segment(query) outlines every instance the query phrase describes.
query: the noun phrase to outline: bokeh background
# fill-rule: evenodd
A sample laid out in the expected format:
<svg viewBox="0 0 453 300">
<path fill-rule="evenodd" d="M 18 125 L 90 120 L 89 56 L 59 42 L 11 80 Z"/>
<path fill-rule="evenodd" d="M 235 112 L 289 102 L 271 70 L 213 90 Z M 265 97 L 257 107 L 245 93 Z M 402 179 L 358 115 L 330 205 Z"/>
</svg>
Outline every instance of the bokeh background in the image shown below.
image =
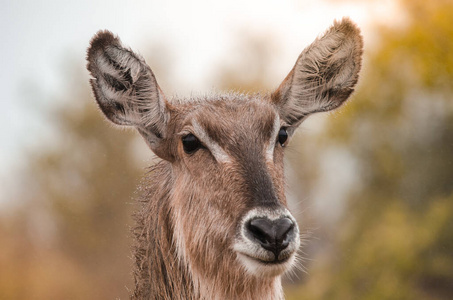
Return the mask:
<svg viewBox="0 0 453 300">
<path fill-rule="evenodd" d="M 110 29 L 146 58 L 166 94 L 190 95 L 199 92 L 233 89 L 248 92 L 274 89 L 288 73 L 302 49 L 336 20 L 348 15 L 362 28 L 365 42 L 365 58 L 357 91 L 348 103 L 337 112 L 312 117 L 302 125 L 287 152 L 288 195 L 306 237 L 300 269 L 284 279 L 287 299 L 453 299 L 453 0 L 357 0 L 185 1 L 50 1 L 1 1 L 0 15 L 2 71 L 0 77 L 2 115 L 0 124 L 0 299 L 127 299 L 132 285 L 129 230 L 134 203 L 134 191 L 146 169 L 155 159 L 135 132 L 120 130 L 108 124 L 97 110 L 90 91 L 85 63 L 85 52 L 90 38 L 99 29 Z"/>
</svg>

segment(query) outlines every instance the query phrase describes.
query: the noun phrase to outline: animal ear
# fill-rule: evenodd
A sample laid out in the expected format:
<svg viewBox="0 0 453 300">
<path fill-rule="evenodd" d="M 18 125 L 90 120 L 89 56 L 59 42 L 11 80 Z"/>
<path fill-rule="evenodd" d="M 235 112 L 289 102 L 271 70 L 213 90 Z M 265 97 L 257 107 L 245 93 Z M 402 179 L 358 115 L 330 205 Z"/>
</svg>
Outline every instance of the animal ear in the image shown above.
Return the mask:
<svg viewBox="0 0 453 300">
<path fill-rule="evenodd" d="M 87 68 L 93 77 L 90 81 L 97 102 L 101 110 L 109 120 L 118 125 L 135 126 L 144 137 L 151 148 L 155 153 L 161 141 L 165 137 L 167 124 L 169 117 L 168 105 L 163 94 L 158 85 L 153 73 L 142 57 L 136 54 L 131 50 L 122 45 L 121 41 L 109 31 L 99 31 L 91 40 L 87 53 Z"/>
<path fill-rule="evenodd" d="M 272 101 L 276 104 L 279 109 L 281 118 L 291 126 L 297 126 L 309 115 L 314 113 L 332 110 L 340 106 L 351 95 L 358 80 L 358 76 L 361 66 L 363 43 L 359 28 L 348 18 L 344 18 L 339 22 L 335 21 L 332 27 L 322 36 L 318 38 L 301 53 L 294 67 L 279 87 L 271 96 Z"/>
</svg>

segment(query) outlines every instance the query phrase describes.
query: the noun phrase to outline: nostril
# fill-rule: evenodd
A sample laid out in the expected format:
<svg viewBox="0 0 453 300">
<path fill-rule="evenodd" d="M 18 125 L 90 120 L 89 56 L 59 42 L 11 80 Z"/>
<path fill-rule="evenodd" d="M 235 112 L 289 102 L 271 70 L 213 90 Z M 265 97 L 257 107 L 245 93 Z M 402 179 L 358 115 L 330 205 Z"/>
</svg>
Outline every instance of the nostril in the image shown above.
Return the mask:
<svg viewBox="0 0 453 300">
<path fill-rule="evenodd" d="M 273 232 L 273 225 L 271 221 L 267 219 L 261 218 L 259 219 L 255 219 L 251 220 L 248 224 L 248 229 L 253 236 L 254 237 L 260 241 L 261 243 L 266 244 L 272 243 L 273 240 L 275 240 Z"/>
<path fill-rule="evenodd" d="M 278 254 L 289 245 L 290 241 L 294 238 L 294 234 L 290 234 L 294 231 L 295 226 L 294 222 L 288 218 L 283 218 L 272 221 L 266 218 L 256 218 L 247 223 L 247 230 L 252 239 L 254 239 L 265 249 L 271 251 L 278 257 Z"/>
<path fill-rule="evenodd" d="M 280 244 L 282 248 L 286 248 L 288 246 L 289 242 L 288 235 L 293 231 L 295 226 L 293 221 L 288 218 L 283 218 L 275 221 L 276 233 L 276 238 L 277 244 Z"/>
</svg>

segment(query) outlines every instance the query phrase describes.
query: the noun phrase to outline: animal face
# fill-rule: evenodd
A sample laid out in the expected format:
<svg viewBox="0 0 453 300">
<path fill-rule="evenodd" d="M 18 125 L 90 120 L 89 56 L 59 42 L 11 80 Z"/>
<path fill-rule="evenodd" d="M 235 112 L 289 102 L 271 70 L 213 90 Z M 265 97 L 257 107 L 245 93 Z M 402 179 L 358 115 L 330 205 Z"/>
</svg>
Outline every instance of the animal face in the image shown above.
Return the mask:
<svg viewBox="0 0 453 300">
<path fill-rule="evenodd" d="M 172 231 L 179 259 L 187 264 L 194 274 L 212 278 L 219 270 L 226 273 L 243 272 L 256 277 L 272 277 L 280 275 L 291 267 L 300 243 L 297 223 L 287 208 L 284 187 L 283 153 L 296 128 L 311 114 L 336 109 L 350 96 L 357 81 L 361 64 L 362 40 L 358 29 L 348 18 L 336 23 L 321 37 L 317 39 L 301 53 L 294 67 L 275 92 L 265 95 L 224 94 L 195 99 L 168 99 L 160 89 L 153 73 L 143 59 L 121 43 L 119 39 L 107 31 L 101 31 L 92 39 L 88 54 L 88 68 L 92 75 L 91 83 L 97 103 L 107 118 L 115 124 L 135 127 L 155 154 L 168 163 L 173 184 L 170 197 L 169 227 Z"/>
<path fill-rule="evenodd" d="M 175 178 L 174 194 L 172 206 L 175 213 L 175 234 L 179 253 L 185 261 L 190 261 L 192 266 L 201 270 L 214 272 L 226 257 L 230 264 L 235 261 L 251 273 L 260 276 L 279 275 L 291 265 L 299 245 L 299 231 L 296 222 L 287 209 L 284 188 L 283 159 L 284 148 L 289 141 L 286 123 L 280 119 L 276 106 L 270 102 L 270 97 L 232 95 L 214 97 L 207 99 L 201 99 L 185 104 L 175 105 L 169 119 L 174 119 L 173 132 L 169 133 L 168 149 L 174 149 L 172 164 Z"/>
</svg>

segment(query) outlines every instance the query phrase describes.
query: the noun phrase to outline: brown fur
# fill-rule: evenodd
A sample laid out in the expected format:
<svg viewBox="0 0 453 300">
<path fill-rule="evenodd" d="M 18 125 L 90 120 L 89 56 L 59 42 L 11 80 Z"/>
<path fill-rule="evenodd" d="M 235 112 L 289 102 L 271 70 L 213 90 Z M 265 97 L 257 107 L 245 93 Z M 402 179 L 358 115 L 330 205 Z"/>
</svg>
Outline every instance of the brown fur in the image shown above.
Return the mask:
<svg viewBox="0 0 453 300">
<path fill-rule="evenodd" d="M 336 108 L 348 98 L 357 81 L 362 51 L 362 41 L 357 27 L 348 19 L 338 22 L 321 37 L 303 51 L 292 71 L 276 91 L 270 95 L 222 94 L 185 101 L 180 99 L 168 100 L 158 86 L 153 73 L 141 57 L 122 45 L 119 39 L 106 31 L 100 32 L 93 38 L 88 53 L 88 68 L 93 77 L 91 82 L 97 102 L 108 119 L 119 125 L 134 126 L 145 139 L 151 150 L 163 160 L 151 168 L 143 183 L 140 200 L 141 208 L 135 215 L 137 225 L 134 229 L 135 287 L 133 299 L 283 299 L 280 276 L 291 267 L 299 242 L 297 223 L 293 225 L 286 238 L 289 244 L 280 253 L 269 252 L 247 226 L 252 218 L 265 218 L 274 222 L 283 219 L 290 222 L 295 221 L 286 209 L 283 162 L 284 144 L 279 143 L 278 131 L 288 131 L 289 137 L 308 114 Z M 202 146 L 192 153 L 185 153 L 181 139 L 189 134 L 198 137 Z"/>
<path fill-rule="evenodd" d="M 195 159 L 189 159 L 173 164 L 162 161 L 152 168 L 147 179 L 143 184 L 145 191 L 141 199 L 142 207 L 136 218 L 138 224 L 134 231 L 136 242 L 135 246 L 136 268 L 135 274 L 136 284 L 135 299 L 147 299 L 151 294 L 153 299 L 199 299 L 203 293 L 205 299 L 251 299 L 262 293 L 264 298 L 275 293 L 275 278 L 262 279 L 244 275 L 243 267 L 234 259 L 236 255 L 230 248 L 229 241 L 235 234 L 239 211 L 245 211 L 249 204 L 242 199 L 251 197 L 242 173 L 246 171 L 240 164 L 224 166 L 217 165 L 209 153 L 200 152 L 193 155 L 206 156 Z M 251 130 L 261 132 L 268 126 L 251 122 L 250 115 L 245 113 L 252 107 L 244 102 L 235 111 L 233 116 L 222 116 L 225 121 L 236 122 L 243 125 L 235 128 L 234 132 L 223 132 L 219 130 L 215 136 L 220 140 L 230 137 L 234 140 L 230 151 L 239 157 L 238 161 L 247 164 L 247 160 L 241 159 L 241 155 L 255 146 L 243 144 L 250 139 L 245 137 Z M 187 256 L 191 258 L 189 262 L 178 257 L 174 234 L 176 218 L 182 223 L 181 227 L 189 229 L 185 232 L 187 241 L 194 241 L 186 246 Z M 220 114 L 229 112 L 229 105 L 238 105 L 236 101 L 229 103 L 214 100 L 212 103 L 201 106 L 191 113 L 201 119 L 207 109 L 212 114 L 211 107 L 216 107 L 215 112 Z M 283 188 L 283 164 L 276 163 L 271 177 L 280 179 L 277 183 L 280 196 L 284 195 Z M 203 169 L 184 165 L 189 164 L 198 164 L 199 159 L 205 162 Z M 263 114 L 267 115 L 265 108 L 273 110 L 272 106 L 264 103 Z M 278 162 L 282 159 L 282 150 L 276 156 Z M 210 176 L 219 172 L 224 175 L 218 178 Z M 232 124 L 223 124 L 223 128 L 232 128 Z M 187 174 L 186 168 L 192 170 L 193 174 Z M 218 249 L 223 249 L 223 253 L 219 253 Z M 237 194 L 245 195 L 238 198 Z M 184 156 L 182 152 L 177 156 Z"/>
</svg>

